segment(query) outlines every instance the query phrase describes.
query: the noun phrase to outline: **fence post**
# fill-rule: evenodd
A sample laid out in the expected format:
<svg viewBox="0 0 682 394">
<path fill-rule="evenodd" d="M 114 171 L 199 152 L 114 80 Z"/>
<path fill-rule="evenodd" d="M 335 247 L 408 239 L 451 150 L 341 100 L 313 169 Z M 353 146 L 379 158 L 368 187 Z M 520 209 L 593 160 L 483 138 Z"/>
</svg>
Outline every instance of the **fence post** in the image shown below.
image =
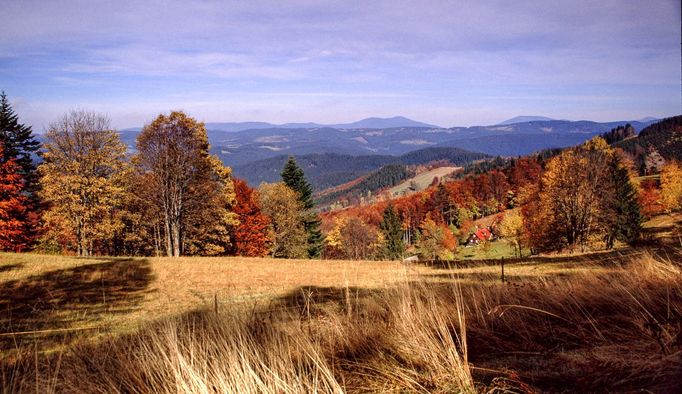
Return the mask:
<svg viewBox="0 0 682 394">
<path fill-rule="evenodd" d="M 217 292 L 214 292 L 214 311 L 217 316 L 218 314 L 218 305 Z"/>
<path fill-rule="evenodd" d="M 505 281 L 504 264 L 504 257 L 502 257 L 501 260 L 501 280 L 503 284 Z"/>
</svg>

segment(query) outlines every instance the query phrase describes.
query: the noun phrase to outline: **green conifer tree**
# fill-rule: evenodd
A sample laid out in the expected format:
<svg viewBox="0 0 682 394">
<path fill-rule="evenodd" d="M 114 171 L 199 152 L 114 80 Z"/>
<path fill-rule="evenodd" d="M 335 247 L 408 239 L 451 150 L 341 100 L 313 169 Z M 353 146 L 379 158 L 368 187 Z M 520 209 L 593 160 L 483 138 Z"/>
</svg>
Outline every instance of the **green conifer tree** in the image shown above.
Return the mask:
<svg viewBox="0 0 682 394">
<path fill-rule="evenodd" d="M 282 179 L 286 186 L 297 192 L 301 203 L 305 211 L 302 218 L 303 225 L 308 236 L 308 254 L 310 258 L 319 258 L 322 249 L 323 239 L 322 234 L 319 228 L 321 223 L 317 214 L 314 210 L 314 202 L 312 196 L 312 188 L 306 179 L 303 170 L 298 166 L 294 157 L 290 156 L 281 173 Z"/>
<path fill-rule="evenodd" d="M 612 168 L 614 191 L 614 198 L 612 202 L 612 206 L 614 217 L 614 221 L 607 235 L 607 247 L 612 248 L 615 239 L 629 244 L 635 241 L 639 238 L 642 228 L 642 224 L 643 218 L 637 198 L 637 191 L 632 183 L 627 169 L 616 154 L 612 163 Z"/>
<path fill-rule="evenodd" d="M 34 201 L 34 195 L 37 190 L 38 181 L 36 171 L 36 166 L 33 161 L 33 157 L 40 147 L 40 143 L 33 136 L 31 127 L 18 122 L 18 116 L 14 111 L 10 104 L 4 91 L 0 93 L 0 142 L 4 147 L 4 155 L 3 160 L 14 159 L 20 168 L 19 172 L 26 182 L 25 189 L 29 194 L 29 198 Z"/>
<path fill-rule="evenodd" d="M 383 219 L 380 224 L 380 228 L 385 238 L 385 254 L 388 259 L 394 260 L 402 258 L 405 248 L 403 240 L 403 235 L 402 224 L 400 219 L 392 204 L 389 204 L 384 211 L 383 215 Z"/>
</svg>

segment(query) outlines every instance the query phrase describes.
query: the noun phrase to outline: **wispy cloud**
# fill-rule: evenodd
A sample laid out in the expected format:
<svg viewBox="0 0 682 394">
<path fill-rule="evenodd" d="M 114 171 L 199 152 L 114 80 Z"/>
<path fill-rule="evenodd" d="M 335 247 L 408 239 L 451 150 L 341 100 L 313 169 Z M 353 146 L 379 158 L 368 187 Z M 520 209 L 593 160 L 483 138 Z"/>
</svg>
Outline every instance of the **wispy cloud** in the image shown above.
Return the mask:
<svg viewBox="0 0 682 394">
<path fill-rule="evenodd" d="M 94 106 L 110 111 L 114 124 L 125 125 L 141 119 L 125 107 L 132 105 L 148 111 L 185 107 L 210 120 L 239 120 L 344 122 L 363 115 L 402 115 L 419 117 L 424 121 L 443 124 L 489 123 L 518 113 L 566 117 L 581 113 L 605 120 L 629 114 L 634 118 L 649 115 L 661 116 L 679 112 L 680 2 L 663 0 L 648 2 L 598 1 L 483 1 L 464 4 L 447 1 L 377 1 L 361 3 L 313 0 L 228 2 L 50 0 L 3 1 L 0 17 L 0 88 L 34 106 L 40 104 L 59 112 L 73 105 Z M 36 126 L 43 121 L 37 110 L 21 114 Z"/>
</svg>

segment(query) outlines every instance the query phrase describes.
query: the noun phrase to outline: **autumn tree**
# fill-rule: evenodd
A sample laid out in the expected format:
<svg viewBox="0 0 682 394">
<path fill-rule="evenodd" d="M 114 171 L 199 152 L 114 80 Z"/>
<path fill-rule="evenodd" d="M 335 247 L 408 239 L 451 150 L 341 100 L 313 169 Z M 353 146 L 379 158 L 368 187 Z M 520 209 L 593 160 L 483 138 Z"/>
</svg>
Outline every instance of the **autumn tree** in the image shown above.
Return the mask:
<svg viewBox="0 0 682 394">
<path fill-rule="evenodd" d="M 122 177 L 127 164 L 125 160 L 126 146 L 121 142 L 117 133 L 111 130 L 108 120 L 103 116 L 92 112 L 82 111 L 72 111 L 49 127 L 45 146 L 44 161 L 39 168 L 41 176 L 41 194 L 48 207 L 44 217 L 49 230 L 45 237 L 55 239 L 65 232 L 70 233 L 75 241 L 76 253 L 80 256 L 92 255 L 97 245 L 108 242 L 116 227 L 120 225 L 112 214 L 115 207 L 120 206 L 123 192 Z"/>
<path fill-rule="evenodd" d="M 682 205 L 682 169 L 677 161 L 672 161 L 663 166 L 660 176 L 660 186 L 661 204 L 667 212 L 678 210 Z"/>
<path fill-rule="evenodd" d="M 303 171 L 297 164 L 295 159 L 292 155 L 288 160 L 283 169 L 281 175 L 284 184 L 296 192 L 303 208 L 304 212 L 301 217 L 303 225 L 308 237 L 308 254 L 310 258 L 316 258 L 320 256 L 323 238 L 320 229 L 320 220 L 317 214 L 314 210 L 314 204 L 312 196 L 312 188 L 306 179 Z"/>
<path fill-rule="evenodd" d="M 428 217 L 421 223 L 420 232 L 416 246 L 418 254 L 424 259 L 431 260 L 450 260 L 454 258 L 453 252 L 455 251 L 457 242 L 451 230 L 443 224 L 439 224 L 429 217 Z"/>
<path fill-rule="evenodd" d="M 576 148 L 567 150 L 550 160 L 543 175 L 539 191 L 524 211 L 532 245 L 536 250 L 556 250 L 566 247 L 580 246 L 584 248 L 598 240 L 605 240 L 607 248 L 612 246 L 615 239 L 631 242 L 638 237 L 641 220 L 636 193 L 630 174 L 614 150 L 602 138 L 597 137 Z"/>
<path fill-rule="evenodd" d="M 182 112 L 175 111 L 167 115 L 160 114 L 152 123 L 144 127 L 137 140 L 137 153 L 135 163 L 139 174 L 143 174 L 149 184 L 147 189 L 149 202 L 159 205 L 159 218 L 150 218 L 150 220 L 158 220 L 162 225 L 159 231 L 163 237 L 163 242 L 167 255 L 177 257 L 184 253 L 197 254 L 222 254 L 229 245 L 229 228 L 234 222 L 234 218 L 229 209 L 234 200 L 230 169 L 222 165 L 217 158 L 210 155 L 208 140 L 204 124 L 197 121 Z"/>
<path fill-rule="evenodd" d="M 21 167 L 17 164 L 13 158 L 4 159 L 4 147 L 0 143 L 0 250 L 4 251 L 21 252 L 27 249 L 32 241 L 30 229 L 31 225 L 27 218 L 28 205 L 29 205 L 25 190 L 26 184 L 21 172 Z"/>
<path fill-rule="evenodd" d="M 523 234 L 524 227 L 523 224 L 523 218 L 519 210 L 509 210 L 504 213 L 504 216 L 498 227 L 499 235 L 504 238 L 512 242 L 518 256 L 521 257 L 521 241 Z"/>
<path fill-rule="evenodd" d="M 334 227 L 327 236 L 326 240 L 328 247 L 335 248 L 343 258 L 354 260 L 363 260 L 376 258 L 380 255 L 384 240 L 383 234 L 375 227 L 367 223 L 357 216 L 350 216 L 337 219 Z"/>
<path fill-rule="evenodd" d="M 259 200 L 262 212 L 270 219 L 271 257 L 290 258 L 305 258 L 309 256 L 308 241 L 308 235 L 305 230 L 301 217 L 306 212 L 299 198 L 299 194 L 283 183 L 276 183 L 272 184 L 262 184 L 258 190 Z"/>
<path fill-rule="evenodd" d="M 270 249 L 270 237 L 269 230 L 270 222 L 267 216 L 261 210 L 256 191 L 249 187 L 246 182 L 240 179 L 234 179 L 234 185 L 236 200 L 233 210 L 237 217 L 238 224 L 232 227 L 231 233 L 232 245 L 231 252 L 236 255 L 254 257 L 263 256 L 267 255 Z"/>
<path fill-rule="evenodd" d="M 401 259 L 403 255 L 405 248 L 403 240 L 403 234 L 402 223 L 399 216 L 394 208 L 393 204 L 389 204 L 385 209 L 383 213 L 383 218 L 380 224 L 380 229 L 383 234 L 383 237 L 385 241 L 385 257 L 392 260 Z"/>
</svg>

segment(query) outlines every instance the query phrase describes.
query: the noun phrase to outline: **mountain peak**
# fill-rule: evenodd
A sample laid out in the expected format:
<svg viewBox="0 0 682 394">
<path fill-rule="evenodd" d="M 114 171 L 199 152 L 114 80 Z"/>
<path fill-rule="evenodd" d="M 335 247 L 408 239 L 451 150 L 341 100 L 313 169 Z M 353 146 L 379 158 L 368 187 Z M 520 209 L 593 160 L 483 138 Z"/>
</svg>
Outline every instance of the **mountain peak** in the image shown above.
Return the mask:
<svg viewBox="0 0 682 394">
<path fill-rule="evenodd" d="M 512 118 L 511 118 L 497 124 L 498 125 L 508 125 L 510 124 L 521 123 L 539 121 L 551 121 L 556 119 L 554 119 L 542 116 L 517 116 Z"/>
<path fill-rule="evenodd" d="M 331 125 L 334 127 L 347 129 L 362 128 L 372 128 L 379 129 L 401 127 L 416 127 L 441 128 L 438 126 L 417 121 L 401 116 L 388 117 L 390 118 L 370 117 L 354 122 L 345 124 Z"/>
</svg>

